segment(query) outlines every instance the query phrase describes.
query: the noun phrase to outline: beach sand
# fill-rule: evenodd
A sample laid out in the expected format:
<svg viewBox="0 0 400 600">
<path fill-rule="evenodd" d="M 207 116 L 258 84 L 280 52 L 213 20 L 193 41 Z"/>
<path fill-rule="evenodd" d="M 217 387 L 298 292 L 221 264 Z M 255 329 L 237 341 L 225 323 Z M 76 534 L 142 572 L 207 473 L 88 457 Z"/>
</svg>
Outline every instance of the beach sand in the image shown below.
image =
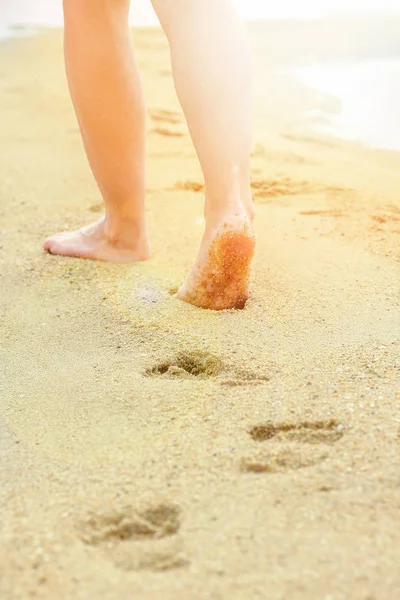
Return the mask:
<svg viewBox="0 0 400 600">
<path fill-rule="evenodd" d="M 328 101 L 265 65 L 259 39 L 256 48 L 255 136 L 252 169 L 258 243 L 252 274 L 251 298 L 243 311 L 206 312 L 172 298 L 192 264 L 202 232 L 202 176 L 173 87 L 166 41 L 158 30 L 138 30 L 134 35 L 144 79 L 148 108 L 148 213 L 153 259 L 138 265 L 108 264 L 50 256 L 40 249 L 44 238 L 61 229 L 83 225 L 100 214 L 101 200 L 86 163 L 64 76 L 61 31 L 44 31 L 38 37 L 6 41 L 0 48 L 0 457 L 0 600 L 25 599 L 209 599 L 222 600 L 396 599 L 400 598 L 400 153 L 374 150 L 312 133 L 300 117 L 303 109 Z"/>
</svg>

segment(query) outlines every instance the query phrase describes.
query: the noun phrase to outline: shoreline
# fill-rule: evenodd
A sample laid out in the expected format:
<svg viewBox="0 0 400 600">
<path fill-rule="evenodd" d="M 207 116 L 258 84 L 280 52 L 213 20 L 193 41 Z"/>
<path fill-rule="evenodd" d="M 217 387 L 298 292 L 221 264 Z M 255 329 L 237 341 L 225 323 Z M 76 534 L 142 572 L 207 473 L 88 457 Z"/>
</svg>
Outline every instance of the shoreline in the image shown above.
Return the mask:
<svg viewBox="0 0 400 600">
<path fill-rule="evenodd" d="M 396 108 L 400 100 L 400 93 L 395 84 L 397 77 L 400 73 L 400 55 L 389 59 L 378 59 L 369 61 L 341 63 L 325 65 L 316 65 L 297 68 L 291 72 L 307 85 L 318 91 L 335 97 L 340 103 L 340 107 L 330 119 L 323 123 L 323 114 L 317 112 L 315 116 L 316 121 L 320 120 L 320 125 L 316 129 L 346 140 L 359 141 L 371 149 L 380 149 L 396 151 L 400 151 L 400 121 Z"/>
</svg>

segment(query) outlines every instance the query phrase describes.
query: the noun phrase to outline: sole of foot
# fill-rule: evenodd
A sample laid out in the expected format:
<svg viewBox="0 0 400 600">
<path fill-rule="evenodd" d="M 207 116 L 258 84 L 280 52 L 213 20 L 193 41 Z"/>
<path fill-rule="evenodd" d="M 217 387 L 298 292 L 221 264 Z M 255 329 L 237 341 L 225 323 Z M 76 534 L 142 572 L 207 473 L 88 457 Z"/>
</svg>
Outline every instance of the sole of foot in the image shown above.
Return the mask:
<svg viewBox="0 0 400 600">
<path fill-rule="evenodd" d="M 249 296 L 249 286 L 250 268 L 255 248 L 255 238 L 248 216 L 237 214 L 227 218 L 216 228 L 205 234 L 196 263 L 189 277 L 177 292 L 176 297 L 197 307 L 214 310 L 237 309 L 243 309 Z"/>
</svg>

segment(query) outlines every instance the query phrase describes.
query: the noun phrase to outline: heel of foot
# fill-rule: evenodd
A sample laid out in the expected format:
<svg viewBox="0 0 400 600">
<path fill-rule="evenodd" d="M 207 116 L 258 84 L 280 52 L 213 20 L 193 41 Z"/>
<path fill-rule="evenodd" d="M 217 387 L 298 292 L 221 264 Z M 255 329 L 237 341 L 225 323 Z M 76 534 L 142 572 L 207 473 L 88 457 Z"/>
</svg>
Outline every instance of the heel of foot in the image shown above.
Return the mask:
<svg viewBox="0 0 400 600">
<path fill-rule="evenodd" d="M 255 236 L 249 232 L 228 231 L 223 233 L 216 239 L 217 245 L 216 251 L 223 270 L 228 271 L 233 269 L 232 278 L 240 270 L 244 268 L 247 270 L 253 256 L 255 247 Z"/>
<path fill-rule="evenodd" d="M 254 255 L 255 243 L 255 238 L 250 229 L 246 227 L 241 230 L 223 230 L 216 235 L 209 248 L 207 259 L 201 269 L 187 283 L 177 297 L 196 306 L 215 310 L 234 309 L 243 309 L 249 296 L 248 291 L 251 261 Z"/>
</svg>

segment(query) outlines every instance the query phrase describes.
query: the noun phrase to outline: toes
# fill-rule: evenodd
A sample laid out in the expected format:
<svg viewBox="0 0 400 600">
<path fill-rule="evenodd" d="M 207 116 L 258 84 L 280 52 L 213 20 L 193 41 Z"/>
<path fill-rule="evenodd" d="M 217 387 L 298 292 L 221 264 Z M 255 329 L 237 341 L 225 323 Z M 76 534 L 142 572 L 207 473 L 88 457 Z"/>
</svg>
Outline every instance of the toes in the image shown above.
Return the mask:
<svg viewBox="0 0 400 600">
<path fill-rule="evenodd" d="M 48 253 L 53 254 L 59 254 L 60 252 L 56 250 L 59 245 L 58 245 L 56 240 L 53 238 L 45 241 L 44 248 Z"/>
<path fill-rule="evenodd" d="M 67 257 L 79 258 L 92 259 L 97 259 L 96 254 L 94 249 L 90 247 L 83 245 L 75 245 L 70 243 L 66 243 L 66 240 L 63 238 L 59 238 L 55 239 L 53 238 L 46 249 L 50 254 L 55 255 Z"/>
<path fill-rule="evenodd" d="M 43 249 L 48 252 L 51 253 L 52 253 L 52 248 L 55 243 L 55 241 L 54 237 L 52 237 L 47 239 L 46 239 L 43 245 Z"/>
<path fill-rule="evenodd" d="M 43 244 L 43 249 L 46 251 L 50 251 L 51 246 L 53 241 L 53 238 L 47 238 Z"/>
<path fill-rule="evenodd" d="M 62 234 L 57 234 L 49 238 L 45 241 L 43 246 L 44 250 L 45 250 L 51 254 L 56 255 L 68 255 L 68 250 L 63 243 L 60 243 L 63 238 Z"/>
<path fill-rule="evenodd" d="M 60 232 L 46 239 L 43 245 L 43 249 L 47 251 L 51 252 L 51 248 L 54 243 L 64 235 L 66 234 L 61 232 Z"/>
<path fill-rule="evenodd" d="M 62 243 L 60 243 L 59 239 L 55 238 L 53 238 L 50 242 L 48 246 L 47 250 L 50 254 L 62 256 L 75 256 L 73 249 Z"/>
</svg>

